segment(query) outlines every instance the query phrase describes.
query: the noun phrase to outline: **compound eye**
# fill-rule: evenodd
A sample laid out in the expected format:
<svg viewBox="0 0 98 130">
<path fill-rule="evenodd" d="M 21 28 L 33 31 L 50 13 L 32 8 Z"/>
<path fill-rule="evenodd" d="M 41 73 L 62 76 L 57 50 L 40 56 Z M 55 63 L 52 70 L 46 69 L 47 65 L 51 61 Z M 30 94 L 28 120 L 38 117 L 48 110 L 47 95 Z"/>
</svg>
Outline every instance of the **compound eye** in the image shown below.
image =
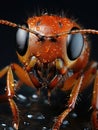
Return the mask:
<svg viewBox="0 0 98 130">
<path fill-rule="evenodd" d="M 83 49 L 84 41 L 83 37 L 81 33 L 78 33 L 74 34 L 69 34 L 67 40 L 67 53 L 68 57 L 70 60 L 74 60 L 79 57 Z M 71 30 L 76 30 L 79 28 L 74 28 Z"/>
<path fill-rule="evenodd" d="M 17 41 L 16 48 L 18 53 L 22 56 L 26 53 L 28 46 L 28 44 L 29 32 L 28 32 L 24 30 L 19 28 L 17 31 L 16 36 L 16 43 Z"/>
</svg>

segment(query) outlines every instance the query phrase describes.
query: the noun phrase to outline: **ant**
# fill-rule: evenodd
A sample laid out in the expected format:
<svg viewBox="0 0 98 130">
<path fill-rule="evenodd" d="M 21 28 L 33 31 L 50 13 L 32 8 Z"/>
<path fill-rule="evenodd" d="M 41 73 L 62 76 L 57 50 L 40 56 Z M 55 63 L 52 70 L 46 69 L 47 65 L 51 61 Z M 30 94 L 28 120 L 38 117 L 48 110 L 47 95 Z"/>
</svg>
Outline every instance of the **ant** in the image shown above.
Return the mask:
<svg viewBox="0 0 98 130">
<path fill-rule="evenodd" d="M 70 96 L 68 102 L 67 107 L 58 117 L 51 130 L 59 130 L 60 127 L 63 121 L 68 115 L 75 107 L 76 101 L 79 93 L 85 90 L 91 83 L 94 79 L 93 95 L 91 104 L 93 112 L 91 116 L 92 126 L 92 130 L 98 130 L 98 73 L 97 69 L 98 63 L 94 61 L 89 62 L 90 53 L 90 49 L 89 42 L 85 34 L 98 34 L 98 30 L 87 29 L 83 29 L 74 21 L 68 18 L 52 15 L 44 14 L 46 15 L 36 16 L 32 17 L 27 20 L 28 27 L 23 26 L 10 22 L 6 20 L 0 20 L 0 24 L 10 26 L 14 28 L 18 28 L 17 37 L 17 43 L 16 52 L 19 60 L 22 64 L 22 66 L 15 63 L 10 64 L 0 71 L 0 79 L 7 73 L 7 84 L 6 91 L 4 95 L 0 95 L 0 100 L 9 102 L 12 111 L 13 117 L 13 127 L 18 130 L 19 126 L 19 113 L 18 108 L 16 104 L 13 99 L 16 91 L 20 88 L 23 83 L 27 85 L 37 89 L 39 92 L 40 88 L 46 87 L 48 90 L 48 94 L 50 97 L 52 91 L 56 88 L 60 88 L 63 91 L 71 90 Z M 19 79 L 18 83 L 14 83 L 14 79 L 13 72 L 16 74 Z M 69 75 L 70 71 L 73 74 Z"/>
</svg>

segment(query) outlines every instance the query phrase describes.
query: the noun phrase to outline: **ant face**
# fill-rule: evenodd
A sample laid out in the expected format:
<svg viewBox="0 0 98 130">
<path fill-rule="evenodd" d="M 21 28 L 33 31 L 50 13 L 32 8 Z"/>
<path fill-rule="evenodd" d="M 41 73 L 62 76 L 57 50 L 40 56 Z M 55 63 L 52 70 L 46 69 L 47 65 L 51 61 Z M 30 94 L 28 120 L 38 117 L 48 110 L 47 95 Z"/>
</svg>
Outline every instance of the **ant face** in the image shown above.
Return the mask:
<svg viewBox="0 0 98 130">
<path fill-rule="evenodd" d="M 63 35 L 64 32 L 70 32 L 74 30 L 78 30 L 81 28 L 77 24 L 69 19 L 65 18 L 57 17 L 59 16 L 53 16 L 45 15 L 43 16 L 30 18 L 28 21 L 28 25 L 29 29 L 35 32 L 36 32 L 36 34 L 21 30 L 21 29 L 18 30 L 17 37 L 18 44 L 17 42 L 17 53 L 20 61 L 24 64 L 29 64 L 29 63 L 32 59 L 32 57 L 34 57 L 40 62 L 44 64 L 47 64 L 51 62 L 55 62 L 55 60 L 60 59 L 67 68 L 73 68 L 76 70 L 74 71 L 79 70 L 75 68 L 83 68 L 87 64 L 89 53 L 88 55 L 89 51 L 88 42 L 87 44 L 86 39 L 81 33 L 71 34 L 67 34 Z M 87 57 L 85 61 L 83 57 Z M 84 63 L 81 67 L 80 66 L 81 63 Z M 59 34 L 63 34 L 59 36 L 58 37 Z"/>
</svg>

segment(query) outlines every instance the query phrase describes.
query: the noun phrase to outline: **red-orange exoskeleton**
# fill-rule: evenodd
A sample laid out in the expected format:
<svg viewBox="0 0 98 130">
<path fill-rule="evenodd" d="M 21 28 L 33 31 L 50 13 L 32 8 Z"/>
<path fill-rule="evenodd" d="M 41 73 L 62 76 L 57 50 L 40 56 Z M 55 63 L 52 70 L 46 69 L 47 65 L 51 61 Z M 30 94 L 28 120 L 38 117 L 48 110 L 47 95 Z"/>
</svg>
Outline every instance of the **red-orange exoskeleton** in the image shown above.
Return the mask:
<svg viewBox="0 0 98 130">
<path fill-rule="evenodd" d="M 46 14 L 39 17 L 35 17 L 29 18 L 27 22 L 28 28 L 16 24 L 5 20 L 0 20 L 0 24 L 4 24 L 5 25 L 14 27 L 19 28 L 17 35 L 17 48 L 16 52 L 20 61 L 23 65 L 22 67 L 14 62 L 0 71 L 0 78 L 4 76 L 7 72 L 7 83 L 6 92 L 4 95 L 0 96 L 0 100 L 7 100 L 9 103 L 12 111 L 13 117 L 13 125 L 16 130 L 18 130 L 19 124 L 19 116 L 18 109 L 13 99 L 15 95 L 15 91 L 20 87 L 22 83 L 37 89 L 38 90 L 43 87 L 47 87 L 50 96 L 52 90 L 57 87 L 64 91 L 71 90 L 70 97 L 68 101 L 68 106 L 65 111 L 61 113 L 53 126 L 52 130 L 58 130 L 64 119 L 75 107 L 76 99 L 77 101 L 78 94 L 88 87 L 91 82 L 95 79 L 93 90 L 92 105 L 93 112 L 91 117 L 92 125 L 92 130 L 98 130 L 98 79 L 97 62 L 89 62 L 90 47 L 86 37 L 84 34 L 87 33 L 98 34 L 98 31 L 89 29 L 83 29 L 75 22 L 65 17 L 62 17 L 51 15 Z M 13 71 L 19 79 L 16 85 L 14 82 Z M 25 34 L 25 37 L 22 37 L 22 33 Z M 68 74 L 71 72 L 71 75 Z"/>
</svg>

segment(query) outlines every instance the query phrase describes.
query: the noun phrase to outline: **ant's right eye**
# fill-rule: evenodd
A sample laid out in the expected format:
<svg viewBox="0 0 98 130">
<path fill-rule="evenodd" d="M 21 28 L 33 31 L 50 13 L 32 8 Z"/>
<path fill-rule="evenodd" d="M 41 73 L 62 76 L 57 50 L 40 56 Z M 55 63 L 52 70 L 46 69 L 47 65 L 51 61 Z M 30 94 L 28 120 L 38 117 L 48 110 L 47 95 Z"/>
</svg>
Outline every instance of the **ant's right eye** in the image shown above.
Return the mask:
<svg viewBox="0 0 98 130">
<path fill-rule="evenodd" d="M 29 32 L 28 32 L 24 30 L 19 28 L 17 31 L 16 36 L 16 43 L 17 41 L 16 48 L 17 52 L 22 56 L 26 53 L 28 46 L 28 44 Z"/>
</svg>

